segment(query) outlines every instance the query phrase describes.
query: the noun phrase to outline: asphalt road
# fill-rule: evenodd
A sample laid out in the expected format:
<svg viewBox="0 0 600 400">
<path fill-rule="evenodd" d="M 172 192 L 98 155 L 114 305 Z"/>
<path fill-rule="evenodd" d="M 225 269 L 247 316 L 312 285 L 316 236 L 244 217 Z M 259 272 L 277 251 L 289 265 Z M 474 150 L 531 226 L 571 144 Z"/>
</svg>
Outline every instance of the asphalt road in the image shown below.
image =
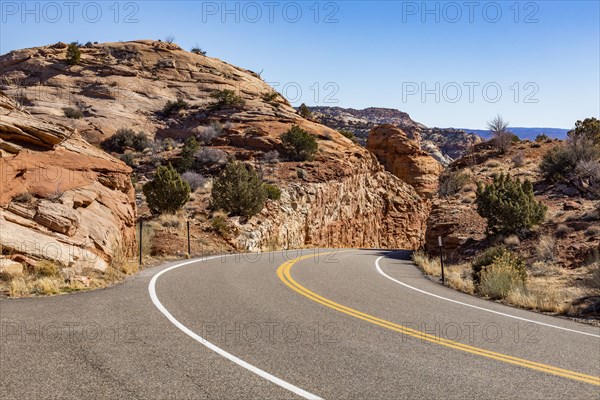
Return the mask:
<svg viewBox="0 0 600 400">
<path fill-rule="evenodd" d="M 426 279 L 408 260 L 408 253 L 371 250 L 320 251 L 306 250 L 194 260 L 147 269 L 120 285 L 108 289 L 61 296 L 0 301 L 0 398 L 7 399 L 69 398 L 212 399 L 294 399 L 298 398 L 357 399 L 451 398 L 456 399 L 600 399 L 600 329 L 562 319 L 519 310 L 458 293 Z"/>
</svg>

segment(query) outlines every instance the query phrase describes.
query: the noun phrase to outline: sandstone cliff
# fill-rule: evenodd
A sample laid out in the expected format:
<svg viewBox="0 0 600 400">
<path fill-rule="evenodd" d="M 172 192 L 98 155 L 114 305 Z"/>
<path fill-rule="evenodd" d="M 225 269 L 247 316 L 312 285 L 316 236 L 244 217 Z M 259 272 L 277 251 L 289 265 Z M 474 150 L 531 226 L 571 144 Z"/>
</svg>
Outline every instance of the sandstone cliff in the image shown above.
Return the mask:
<svg viewBox="0 0 600 400">
<path fill-rule="evenodd" d="M 281 201 L 269 203 L 262 213 L 248 221 L 238 221 L 234 247 L 251 250 L 266 249 L 274 243 L 278 246 L 355 246 L 417 248 L 423 244 L 427 206 L 411 186 L 385 171 L 369 152 L 328 127 L 301 118 L 293 107 L 255 73 L 212 58 L 184 51 L 174 44 L 154 41 L 136 41 L 121 43 L 105 43 L 81 48 L 81 63 L 72 67 L 65 63 L 66 45 L 60 44 L 16 51 L 0 57 L 0 83 L 3 90 L 20 101 L 31 113 L 76 128 L 91 142 L 99 143 L 121 128 L 133 128 L 158 141 L 169 138 L 178 142 L 190 136 L 199 136 L 217 122 L 222 124 L 218 135 L 206 141 L 205 146 L 262 168 L 261 160 L 268 152 L 281 151 L 280 135 L 296 124 L 315 136 L 319 143 L 319 152 L 312 162 L 283 161 L 270 166 L 267 179 L 278 184 L 283 192 Z M 171 161 L 175 154 L 147 149 L 148 153 L 136 154 L 135 176 L 142 183 L 151 177 L 155 166 Z M 225 89 L 234 91 L 241 100 L 240 104 L 214 108 L 213 93 Z M 206 203 L 199 193 L 196 203 L 187 206 L 191 214 L 202 213 Z M 179 98 L 187 105 L 174 112 L 162 112 L 166 104 Z M 81 111 L 81 119 L 68 119 L 63 111 L 65 107 Z"/>
<path fill-rule="evenodd" d="M 373 128 L 369 134 L 366 145 L 367 149 L 374 153 L 387 170 L 405 182 L 413 186 L 420 195 L 426 198 L 432 198 L 437 190 L 439 176 L 443 170 L 443 166 L 426 152 L 419 149 L 418 144 L 408 138 L 406 134 L 400 129 L 393 125 L 388 124 Z"/>
<path fill-rule="evenodd" d="M 135 207 L 129 167 L 79 138 L 76 132 L 66 127 L 40 120 L 21 110 L 19 105 L 4 95 L 0 94 L 0 244 L 2 254 L 14 257 L 24 255 L 37 259 L 53 260 L 77 273 L 90 269 L 104 271 L 117 251 L 122 254 L 132 253 L 134 244 Z"/>
</svg>

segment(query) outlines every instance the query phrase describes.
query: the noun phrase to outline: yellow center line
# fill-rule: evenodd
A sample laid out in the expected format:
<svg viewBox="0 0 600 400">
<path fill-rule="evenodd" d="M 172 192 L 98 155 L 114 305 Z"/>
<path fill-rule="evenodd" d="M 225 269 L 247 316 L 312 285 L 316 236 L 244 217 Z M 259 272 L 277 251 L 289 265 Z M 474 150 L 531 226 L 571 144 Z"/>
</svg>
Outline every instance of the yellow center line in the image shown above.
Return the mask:
<svg viewBox="0 0 600 400">
<path fill-rule="evenodd" d="M 318 303 L 348 315 L 403 334 L 436 344 L 473 354 L 546 373 L 591 384 L 600 386 L 600 377 L 588 375 L 540 363 L 519 358 L 483 349 L 440 337 L 390 322 L 345 306 L 325 298 L 309 290 L 301 285 L 293 279 L 290 272 L 293 265 L 299 261 L 313 256 L 311 255 L 296 258 L 286 262 L 279 266 L 277 270 L 277 275 L 286 286 L 306 297 Z"/>
</svg>

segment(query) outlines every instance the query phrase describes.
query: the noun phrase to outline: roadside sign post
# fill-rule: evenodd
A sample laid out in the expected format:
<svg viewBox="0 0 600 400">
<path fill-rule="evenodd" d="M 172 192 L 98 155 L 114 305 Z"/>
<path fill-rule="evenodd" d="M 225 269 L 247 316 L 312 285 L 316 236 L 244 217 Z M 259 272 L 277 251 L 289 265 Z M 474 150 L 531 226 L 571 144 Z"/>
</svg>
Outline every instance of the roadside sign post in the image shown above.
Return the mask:
<svg viewBox="0 0 600 400">
<path fill-rule="evenodd" d="M 187 240 L 188 256 L 192 257 L 191 256 L 191 249 L 190 232 L 190 222 L 191 221 L 187 220 Z"/>
<path fill-rule="evenodd" d="M 440 236 L 438 236 L 438 242 L 440 249 L 440 259 L 441 271 L 441 275 L 442 283 L 445 284 L 444 262 L 443 257 L 443 246 L 442 237 Z"/>
<path fill-rule="evenodd" d="M 143 261 L 142 259 L 143 255 L 143 218 L 140 218 L 139 221 L 139 265 L 141 268 Z"/>
</svg>

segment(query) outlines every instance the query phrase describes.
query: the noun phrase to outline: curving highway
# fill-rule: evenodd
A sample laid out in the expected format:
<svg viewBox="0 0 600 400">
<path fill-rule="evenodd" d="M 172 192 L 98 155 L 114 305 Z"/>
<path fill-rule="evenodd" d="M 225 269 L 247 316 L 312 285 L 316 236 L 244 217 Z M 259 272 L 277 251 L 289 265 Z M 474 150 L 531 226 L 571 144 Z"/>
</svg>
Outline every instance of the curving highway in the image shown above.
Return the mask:
<svg viewBox="0 0 600 400">
<path fill-rule="evenodd" d="M 401 399 L 408 398 L 503 399 L 596 399 L 600 397 L 600 328 L 517 309 L 456 292 L 428 280 L 410 263 L 408 252 L 377 250 L 317 250 L 221 256 L 179 262 L 145 270 L 122 284 L 108 289 L 65 296 L 0 301 L 0 391 L 3 399 L 55 398 L 226 399 Z"/>
</svg>

